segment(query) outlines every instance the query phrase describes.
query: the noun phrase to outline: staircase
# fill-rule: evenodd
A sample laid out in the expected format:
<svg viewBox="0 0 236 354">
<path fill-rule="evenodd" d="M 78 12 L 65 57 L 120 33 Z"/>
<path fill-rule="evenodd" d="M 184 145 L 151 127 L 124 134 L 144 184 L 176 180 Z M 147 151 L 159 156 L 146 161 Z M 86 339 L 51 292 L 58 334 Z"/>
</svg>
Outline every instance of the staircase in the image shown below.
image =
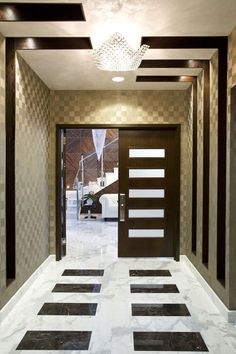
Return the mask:
<svg viewBox="0 0 236 354">
<path fill-rule="evenodd" d="M 104 182 L 104 186 L 101 186 L 101 177 L 97 178 L 97 180 L 95 181 L 91 181 L 87 184 L 89 185 L 84 186 L 83 191 L 83 195 L 88 193 L 92 191 L 95 194 L 99 192 L 103 189 L 110 185 L 118 180 L 118 167 L 114 167 L 112 172 L 106 172 L 103 180 Z"/>
<path fill-rule="evenodd" d="M 83 191 L 83 195 L 88 193 L 92 191 L 96 194 L 102 194 L 102 190 L 105 189 L 114 183 L 118 181 L 118 167 L 114 167 L 112 172 L 106 172 L 104 178 L 104 186 L 100 186 L 101 178 L 97 178 L 97 180 L 95 181 L 90 181 L 87 186 L 84 186 Z M 71 191 L 66 191 L 67 204 L 66 215 L 67 219 L 76 219 L 77 217 L 77 191 L 75 190 L 73 191 L 69 190 Z"/>
<path fill-rule="evenodd" d="M 67 214 L 68 218 L 75 218 L 80 214 L 81 208 L 83 205 L 83 196 L 91 191 L 95 194 L 101 195 L 103 189 L 107 188 L 118 181 L 118 138 L 115 138 L 104 146 L 102 155 L 100 161 L 97 160 L 97 155 L 95 151 L 84 157 L 82 154 L 79 164 L 78 170 L 75 177 L 74 183 L 74 187 L 75 191 L 67 191 Z M 104 155 L 109 156 L 108 165 L 106 161 L 106 163 L 104 166 Z M 95 175 L 91 171 L 97 170 L 97 175 L 104 176 L 99 178 L 94 177 Z M 100 213 L 101 205 L 97 202 L 97 212 Z M 109 172 L 104 173 L 105 167 Z M 77 199 L 77 190 L 78 192 L 78 202 Z M 92 178 L 96 178 L 96 180 L 91 180 Z"/>
</svg>

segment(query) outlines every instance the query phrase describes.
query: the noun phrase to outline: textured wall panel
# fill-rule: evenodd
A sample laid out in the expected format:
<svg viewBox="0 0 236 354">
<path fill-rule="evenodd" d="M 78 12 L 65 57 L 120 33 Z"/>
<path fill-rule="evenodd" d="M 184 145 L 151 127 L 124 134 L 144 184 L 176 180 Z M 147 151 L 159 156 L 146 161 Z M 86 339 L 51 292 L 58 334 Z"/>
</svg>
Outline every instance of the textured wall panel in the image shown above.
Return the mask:
<svg viewBox="0 0 236 354">
<path fill-rule="evenodd" d="M 49 127 L 49 91 L 43 83 L 38 77 L 23 60 L 19 55 L 16 61 L 16 279 L 6 289 L 5 282 L 5 257 L 0 257 L 3 262 L 1 265 L 1 294 L 0 307 L 6 302 L 47 257 L 49 253 L 48 238 L 49 240 L 48 205 L 48 159 Z M 2 253 L 2 244 L 5 251 L 5 233 L 2 235 L 4 220 L 1 215 L 1 255 Z M 2 183 L 3 178 L 1 173 L 1 203 L 4 203 L 2 191 Z M 1 93 L 0 106 L 3 89 L 1 80 Z M 1 123 L 2 125 L 2 105 L 1 107 Z M 1 208 L 1 213 L 4 209 L 5 208 Z"/>
<path fill-rule="evenodd" d="M 51 123 L 50 134 L 50 233 L 50 246 L 51 252 L 55 252 L 55 125 L 60 123 L 79 124 L 160 124 L 181 123 L 181 162 L 186 161 L 186 154 L 188 154 L 188 146 L 189 139 L 186 135 L 189 133 L 188 124 L 190 104 L 190 91 L 98 91 L 53 91 L 51 95 L 50 119 Z M 182 184 L 181 189 L 181 245 L 183 245 L 182 240 L 187 239 L 187 227 L 189 220 L 187 220 L 189 201 L 190 196 Z M 181 181 L 188 179 L 189 173 L 189 166 L 186 164 L 181 164 Z"/>
</svg>

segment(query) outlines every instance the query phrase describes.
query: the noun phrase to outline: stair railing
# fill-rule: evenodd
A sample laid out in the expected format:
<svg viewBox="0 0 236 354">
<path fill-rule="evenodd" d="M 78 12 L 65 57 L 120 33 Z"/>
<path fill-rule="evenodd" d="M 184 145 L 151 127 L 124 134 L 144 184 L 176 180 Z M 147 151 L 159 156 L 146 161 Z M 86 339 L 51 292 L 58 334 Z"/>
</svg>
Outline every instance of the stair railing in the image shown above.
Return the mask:
<svg viewBox="0 0 236 354">
<path fill-rule="evenodd" d="M 77 219 L 79 219 L 80 212 L 81 208 L 84 204 L 83 198 L 84 196 L 84 182 L 85 170 L 85 166 L 84 162 L 89 159 L 96 154 L 96 151 L 93 152 L 86 156 L 81 155 L 81 158 L 79 162 L 79 166 L 74 180 L 73 188 L 76 189 L 77 193 L 76 192 L 77 198 Z M 100 186 L 104 188 L 104 150 L 109 146 L 117 141 L 118 141 L 118 137 L 117 137 L 105 145 L 104 144 L 103 151 L 101 157 L 101 177 Z"/>
</svg>

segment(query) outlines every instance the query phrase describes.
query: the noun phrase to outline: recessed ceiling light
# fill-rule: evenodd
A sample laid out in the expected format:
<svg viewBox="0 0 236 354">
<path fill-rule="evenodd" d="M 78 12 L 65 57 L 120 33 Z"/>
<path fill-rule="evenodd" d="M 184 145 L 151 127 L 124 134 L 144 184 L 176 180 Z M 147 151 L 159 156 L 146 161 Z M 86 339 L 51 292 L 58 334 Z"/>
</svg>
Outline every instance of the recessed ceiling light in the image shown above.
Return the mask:
<svg viewBox="0 0 236 354">
<path fill-rule="evenodd" d="M 124 77 L 114 77 L 113 76 L 112 81 L 116 82 L 120 82 L 124 81 Z"/>
</svg>

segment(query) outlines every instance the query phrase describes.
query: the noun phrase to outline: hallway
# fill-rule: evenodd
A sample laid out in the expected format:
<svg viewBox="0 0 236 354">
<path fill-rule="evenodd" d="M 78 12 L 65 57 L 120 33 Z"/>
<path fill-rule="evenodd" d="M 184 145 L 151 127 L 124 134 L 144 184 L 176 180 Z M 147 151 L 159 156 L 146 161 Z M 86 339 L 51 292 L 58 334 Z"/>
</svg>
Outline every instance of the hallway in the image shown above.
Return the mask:
<svg viewBox="0 0 236 354">
<path fill-rule="evenodd" d="M 128 354 L 137 351 L 142 354 L 148 351 L 163 353 L 170 351 L 174 353 L 190 353 L 194 351 L 203 352 L 207 351 L 205 344 L 211 354 L 234 354 L 236 349 L 236 325 L 227 324 L 203 289 L 183 261 L 177 263 L 171 259 L 137 258 L 117 258 L 117 222 L 103 222 L 98 220 L 80 222 L 68 221 L 68 255 L 60 262 L 51 262 L 34 283 L 2 324 L 0 335 L 0 354 L 16 353 L 73 353 L 84 352 L 96 354 Z M 27 331 L 63 331 L 59 337 L 52 338 L 56 333 L 37 334 L 37 339 L 29 341 L 29 337 L 33 338 L 36 333 L 32 332 L 21 342 Z M 180 306 L 155 306 L 151 309 L 139 304 L 183 304 Z M 162 332 L 158 338 L 135 333 L 133 332 Z M 166 336 L 163 332 L 182 332 L 177 338 Z M 152 273 L 136 272 L 132 270 L 152 270 Z M 71 331 L 86 331 L 82 335 Z M 80 302 L 91 305 L 77 306 Z M 201 336 L 197 334 L 189 336 L 193 332 L 200 332 Z M 62 272 L 72 269 L 77 270 L 72 272 Z M 91 271 L 86 275 L 85 269 Z M 142 316 L 148 312 L 149 316 Z M 61 302 L 67 305 L 60 306 Z M 60 305 L 48 305 L 51 303 Z M 41 309 L 41 315 L 37 314 Z"/>
</svg>

